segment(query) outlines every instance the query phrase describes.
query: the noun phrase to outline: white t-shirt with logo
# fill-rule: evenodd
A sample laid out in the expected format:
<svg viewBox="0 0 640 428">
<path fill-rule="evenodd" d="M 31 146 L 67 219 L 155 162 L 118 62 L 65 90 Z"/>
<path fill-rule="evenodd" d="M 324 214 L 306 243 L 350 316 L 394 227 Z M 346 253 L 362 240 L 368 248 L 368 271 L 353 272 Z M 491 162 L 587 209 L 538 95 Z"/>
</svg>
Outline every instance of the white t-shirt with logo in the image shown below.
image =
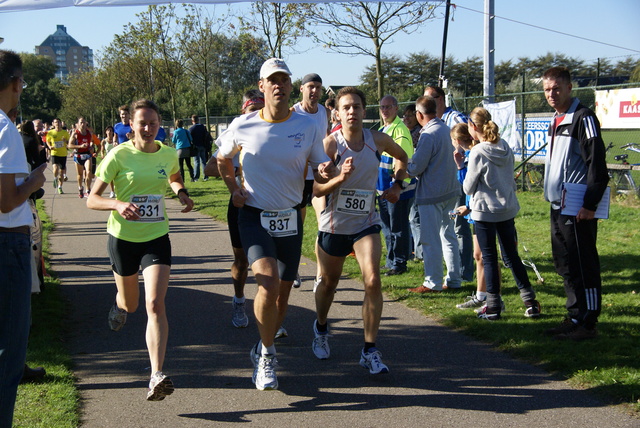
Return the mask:
<svg viewBox="0 0 640 428">
<path fill-rule="evenodd" d="M 248 193 L 246 205 L 265 210 L 282 210 L 296 206 L 301 203 L 304 187 L 304 172 L 307 161 L 312 168 L 317 168 L 319 164 L 329 160 L 324 151 L 322 141 L 325 135 L 319 133 L 313 119 L 293 112 L 283 121 L 271 122 L 262 118 L 262 110 L 238 117 L 230 125 L 227 131 L 220 136 L 220 152 L 226 158 L 232 159 L 239 150 L 245 189 Z"/>
</svg>

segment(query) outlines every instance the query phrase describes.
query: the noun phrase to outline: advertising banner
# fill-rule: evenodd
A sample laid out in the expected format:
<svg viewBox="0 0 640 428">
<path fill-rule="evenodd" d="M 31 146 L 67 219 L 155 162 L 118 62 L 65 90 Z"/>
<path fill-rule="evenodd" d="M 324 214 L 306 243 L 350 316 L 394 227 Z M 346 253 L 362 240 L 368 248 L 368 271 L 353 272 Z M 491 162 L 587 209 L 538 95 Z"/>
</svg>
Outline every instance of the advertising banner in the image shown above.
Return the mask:
<svg viewBox="0 0 640 428">
<path fill-rule="evenodd" d="M 595 112 L 600 122 L 602 129 L 640 129 L 640 88 L 629 88 L 627 89 L 601 90 L 595 91 L 596 97 L 596 107 Z"/>
<path fill-rule="evenodd" d="M 527 157 L 531 156 L 534 152 L 544 146 L 550 139 L 548 134 L 548 130 L 553 116 L 544 117 L 525 118 L 525 139 L 524 156 Z M 544 148 L 534 156 L 535 162 L 542 162 L 546 154 L 546 148 Z M 520 157 L 522 154 L 519 147 L 513 151 L 517 159 L 521 159 Z M 522 123 L 519 119 L 517 122 L 517 129 L 519 134 L 522 132 Z"/>
<path fill-rule="evenodd" d="M 483 107 L 488 110 L 492 117 L 492 120 L 498 125 L 501 138 L 507 142 L 514 152 L 517 150 L 520 151 L 520 135 L 517 130 L 516 125 L 516 104 L 515 100 L 493 103 L 483 102 Z"/>
</svg>

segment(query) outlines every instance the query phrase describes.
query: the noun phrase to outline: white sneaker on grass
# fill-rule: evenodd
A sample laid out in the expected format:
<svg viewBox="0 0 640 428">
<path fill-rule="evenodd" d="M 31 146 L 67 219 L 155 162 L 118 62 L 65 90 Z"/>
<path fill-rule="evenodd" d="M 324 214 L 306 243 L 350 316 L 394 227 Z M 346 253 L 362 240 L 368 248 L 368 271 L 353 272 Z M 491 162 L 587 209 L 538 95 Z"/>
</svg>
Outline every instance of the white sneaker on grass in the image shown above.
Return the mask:
<svg viewBox="0 0 640 428">
<path fill-rule="evenodd" d="M 375 348 L 371 348 L 366 354 L 363 349 L 362 353 L 361 351 L 360 365 L 365 368 L 369 370 L 370 374 L 382 374 L 389 373 L 388 367 L 382 362 L 381 357 L 381 352 Z"/>
<path fill-rule="evenodd" d="M 486 298 L 482 300 L 478 299 L 476 293 L 471 294 L 473 295 L 467 297 L 465 302 L 456 305 L 456 308 L 460 309 L 464 309 L 475 308 L 480 307 L 485 304 L 486 300 Z"/>
<path fill-rule="evenodd" d="M 312 345 L 312 350 L 315 356 L 319 359 L 324 360 L 330 358 L 330 349 L 328 341 L 329 335 L 328 329 L 324 333 L 318 332 L 316 325 L 317 321 L 313 321 L 313 331 L 315 336 Z"/>
<path fill-rule="evenodd" d="M 108 321 L 110 329 L 114 331 L 118 331 L 125 325 L 127 318 L 127 312 L 123 309 L 118 308 L 115 302 L 114 303 L 110 310 L 108 317 Z"/>
</svg>

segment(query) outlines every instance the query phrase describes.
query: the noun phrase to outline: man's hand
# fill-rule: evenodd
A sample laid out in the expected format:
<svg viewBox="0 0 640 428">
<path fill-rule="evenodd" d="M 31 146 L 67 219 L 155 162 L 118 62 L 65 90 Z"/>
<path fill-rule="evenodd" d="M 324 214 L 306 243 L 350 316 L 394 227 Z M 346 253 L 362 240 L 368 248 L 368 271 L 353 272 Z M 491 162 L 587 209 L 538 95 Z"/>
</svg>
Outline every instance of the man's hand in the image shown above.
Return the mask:
<svg viewBox="0 0 640 428">
<path fill-rule="evenodd" d="M 381 195 L 382 198 L 392 203 L 394 203 L 398 202 L 401 192 L 402 194 L 402 189 L 398 186 L 394 184 L 383 192 Z"/>
<path fill-rule="evenodd" d="M 318 173 L 323 179 L 328 180 L 338 175 L 339 171 L 333 163 L 332 161 L 328 161 L 322 163 L 318 165 Z"/>
<path fill-rule="evenodd" d="M 47 163 L 44 163 L 33 170 L 32 170 L 28 177 L 26 181 L 31 181 L 36 190 L 44 186 L 46 179 L 44 173 L 47 167 Z"/>
<path fill-rule="evenodd" d="M 468 207 L 463 205 L 464 206 L 460 206 L 454 209 L 460 216 L 464 216 L 468 215 L 471 211 Z"/>
<path fill-rule="evenodd" d="M 351 173 L 355 171 L 355 166 L 353 165 L 353 161 L 352 157 L 348 157 L 345 161 L 342 166 L 340 172 L 343 177 L 343 181 L 350 176 Z"/>
<path fill-rule="evenodd" d="M 232 195 L 232 201 L 234 206 L 238 208 L 239 208 L 243 207 L 248 196 L 248 194 L 246 190 L 242 188 L 238 188 L 240 189 L 235 190 Z"/>
<path fill-rule="evenodd" d="M 595 217 L 595 211 L 589 210 L 583 207 L 577 212 L 576 219 L 578 223 L 582 220 L 593 220 Z"/>
</svg>

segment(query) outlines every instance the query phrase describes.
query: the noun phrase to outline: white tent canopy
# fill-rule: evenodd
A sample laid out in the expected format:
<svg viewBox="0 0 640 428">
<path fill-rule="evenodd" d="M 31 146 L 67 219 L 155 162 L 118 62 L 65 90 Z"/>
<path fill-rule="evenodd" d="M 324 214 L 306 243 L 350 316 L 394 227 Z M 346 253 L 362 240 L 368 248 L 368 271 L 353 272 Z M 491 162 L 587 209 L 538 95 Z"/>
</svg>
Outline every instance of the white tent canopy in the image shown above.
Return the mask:
<svg viewBox="0 0 640 428">
<path fill-rule="evenodd" d="M 0 12 L 5 12 L 68 7 L 87 7 L 132 6 L 145 6 L 153 4 L 180 3 L 186 3 L 183 1 L 175 1 L 133 0 L 0 0 Z M 248 2 L 252 0 L 192 0 L 188 3 L 235 3 Z M 335 2 L 335 0 L 276 0 L 280 3 L 330 3 Z"/>
</svg>

